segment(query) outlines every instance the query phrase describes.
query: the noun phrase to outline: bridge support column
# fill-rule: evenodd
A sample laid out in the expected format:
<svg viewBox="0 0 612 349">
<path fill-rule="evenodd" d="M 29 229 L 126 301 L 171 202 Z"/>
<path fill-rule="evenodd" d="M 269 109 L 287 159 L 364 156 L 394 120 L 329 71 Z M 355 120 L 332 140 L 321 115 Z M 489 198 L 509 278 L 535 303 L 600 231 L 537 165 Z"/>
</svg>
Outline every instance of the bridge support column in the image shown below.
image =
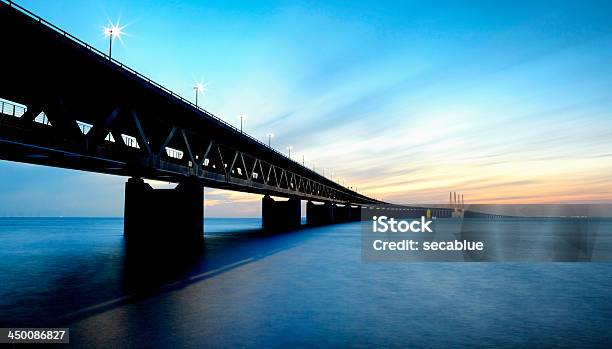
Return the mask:
<svg viewBox="0 0 612 349">
<path fill-rule="evenodd" d="M 344 206 L 341 206 L 335 205 L 334 209 L 334 213 L 333 222 L 336 223 L 342 223 L 351 221 L 351 209 L 350 204 L 344 204 Z"/>
<path fill-rule="evenodd" d="M 333 223 L 334 211 L 334 205 L 329 202 L 322 204 L 316 204 L 311 201 L 308 201 L 306 207 L 306 214 L 307 224 L 311 226 L 325 225 Z"/>
<path fill-rule="evenodd" d="M 359 206 L 354 206 L 356 207 L 349 206 L 350 208 L 350 220 L 353 221 L 361 221 L 361 207 Z"/>
<path fill-rule="evenodd" d="M 286 201 L 276 201 L 267 194 L 262 200 L 262 225 L 265 230 L 287 230 L 299 228 L 301 224 L 301 203 L 299 199 L 293 198 Z"/>
<path fill-rule="evenodd" d="M 167 244 L 189 242 L 187 243 L 201 242 L 203 238 L 203 216 L 204 200 L 203 185 L 193 180 L 189 180 L 179 183 L 175 189 L 155 189 L 139 178 L 131 178 L 126 182 L 125 193 L 124 220 L 124 236 L 129 242 L 138 244 L 159 243 Z"/>
</svg>

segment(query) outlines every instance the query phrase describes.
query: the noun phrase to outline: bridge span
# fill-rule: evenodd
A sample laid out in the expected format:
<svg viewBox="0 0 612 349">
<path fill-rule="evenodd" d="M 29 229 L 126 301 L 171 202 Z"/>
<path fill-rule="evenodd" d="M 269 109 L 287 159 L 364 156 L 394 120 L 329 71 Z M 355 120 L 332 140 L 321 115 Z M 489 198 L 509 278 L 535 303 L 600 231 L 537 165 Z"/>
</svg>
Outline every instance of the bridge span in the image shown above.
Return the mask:
<svg viewBox="0 0 612 349">
<path fill-rule="evenodd" d="M 322 224 L 359 219 L 360 208 L 384 203 L 351 190 L 311 170 L 225 122 L 208 112 L 14 3 L 0 0 L 0 30 L 4 33 L 2 43 L 0 89 L 0 159 L 131 177 L 125 185 L 125 234 L 128 239 L 150 238 L 154 231 L 181 231 L 195 239 L 201 238 L 203 229 L 203 186 L 265 195 L 262 205 L 263 228 L 281 229 L 300 226 L 300 200 L 307 200 L 307 219 L 309 224 Z M 143 178 L 179 183 L 176 189 L 154 189 L 144 182 Z M 288 201 L 273 200 L 271 196 L 286 197 Z M 450 213 L 440 209 L 439 215 Z"/>
</svg>

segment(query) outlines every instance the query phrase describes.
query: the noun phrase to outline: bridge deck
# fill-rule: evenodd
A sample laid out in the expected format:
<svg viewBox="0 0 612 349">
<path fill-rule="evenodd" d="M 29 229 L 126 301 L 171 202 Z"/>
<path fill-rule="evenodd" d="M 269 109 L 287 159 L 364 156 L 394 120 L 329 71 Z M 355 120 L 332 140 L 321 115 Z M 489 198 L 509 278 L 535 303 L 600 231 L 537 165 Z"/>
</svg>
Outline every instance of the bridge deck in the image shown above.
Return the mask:
<svg viewBox="0 0 612 349">
<path fill-rule="evenodd" d="M 379 202 L 342 186 L 301 165 L 141 75 L 16 5 L 0 0 L 0 30 L 20 34 L 3 36 L 3 46 L 12 48 L 0 54 L 0 64 L 3 68 L 0 86 L 0 97 L 14 103 L 4 103 L 0 120 L 0 159 L 82 170 L 178 182 L 190 177 L 199 179 L 206 186 L 240 191 L 323 201 L 375 204 Z"/>
</svg>

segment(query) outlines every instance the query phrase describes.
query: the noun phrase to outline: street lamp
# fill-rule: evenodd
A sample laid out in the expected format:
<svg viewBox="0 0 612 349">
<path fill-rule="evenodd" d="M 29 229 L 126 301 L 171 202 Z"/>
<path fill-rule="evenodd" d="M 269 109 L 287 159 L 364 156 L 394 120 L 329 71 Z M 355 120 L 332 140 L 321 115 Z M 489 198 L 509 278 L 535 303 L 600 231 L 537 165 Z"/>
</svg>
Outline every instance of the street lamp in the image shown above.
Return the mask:
<svg viewBox="0 0 612 349">
<path fill-rule="evenodd" d="M 268 138 L 268 147 L 272 147 L 270 146 L 271 142 L 271 138 L 275 137 L 274 136 L 274 134 L 272 133 L 267 133 L 266 135 Z"/>
<path fill-rule="evenodd" d="M 240 123 L 240 131 L 242 134 L 243 130 L 243 120 L 246 120 L 246 116 L 244 113 L 239 115 Z"/>
<path fill-rule="evenodd" d="M 120 37 L 123 33 L 122 31 L 123 27 L 119 26 L 119 24 L 114 25 L 114 24 L 109 25 L 111 26 L 105 27 L 104 27 L 103 31 L 105 36 L 109 38 L 109 59 L 112 59 L 112 47 L 113 39 L 116 37 L 120 39 Z"/>
<path fill-rule="evenodd" d="M 199 94 L 204 92 L 205 88 L 203 84 L 201 83 L 196 83 L 195 87 L 194 85 L 195 95 L 195 102 L 196 108 L 198 105 L 198 96 Z"/>
<path fill-rule="evenodd" d="M 291 145 L 287 147 L 288 152 L 288 156 L 291 160 L 291 151 L 293 148 L 293 146 Z"/>
</svg>

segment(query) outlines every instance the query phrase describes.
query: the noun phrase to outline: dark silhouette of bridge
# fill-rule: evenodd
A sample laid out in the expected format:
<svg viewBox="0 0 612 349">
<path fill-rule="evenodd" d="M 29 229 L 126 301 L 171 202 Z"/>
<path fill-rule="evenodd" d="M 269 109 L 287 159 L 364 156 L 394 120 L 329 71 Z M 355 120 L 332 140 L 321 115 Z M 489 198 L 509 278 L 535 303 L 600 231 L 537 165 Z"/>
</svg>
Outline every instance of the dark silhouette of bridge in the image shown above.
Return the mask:
<svg viewBox="0 0 612 349">
<path fill-rule="evenodd" d="M 142 234 L 150 238 L 153 231 L 184 231 L 195 239 L 201 238 L 203 229 L 203 186 L 265 195 L 262 204 L 263 228 L 282 229 L 299 227 L 301 219 L 301 200 L 307 200 L 307 220 L 310 225 L 360 220 L 360 208 L 385 204 L 332 181 L 296 162 L 103 53 L 23 8 L 4 0 L 0 0 L 0 30 L 9 35 L 2 35 L 0 95 L 2 99 L 0 123 L 0 159 L 131 177 L 126 184 L 125 199 L 125 236 L 136 240 Z M 179 183 L 175 189 L 154 189 L 144 182 L 143 178 Z M 440 217 L 450 216 L 450 209 L 434 209 L 433 215 Z M 423 209 L 392 206 L 397 209 L 421 214 Z M 274 200 L 270 196 L 286 197 L 287 201 Z"/>
</svg>

